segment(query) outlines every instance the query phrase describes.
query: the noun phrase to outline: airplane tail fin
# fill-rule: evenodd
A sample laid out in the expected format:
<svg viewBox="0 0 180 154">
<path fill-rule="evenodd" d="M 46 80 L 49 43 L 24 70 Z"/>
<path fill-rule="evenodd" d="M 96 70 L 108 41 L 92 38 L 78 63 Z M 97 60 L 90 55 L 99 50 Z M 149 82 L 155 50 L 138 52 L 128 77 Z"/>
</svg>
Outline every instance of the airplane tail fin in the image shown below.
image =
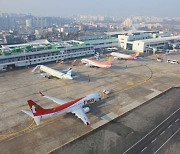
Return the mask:
<svg viewBox="0 0 180 154">
<path fill-rule="evenodd" d="M 138 55 L 139 57 L 139 52 L 138 52 L 135 54 L 137 58 Z"/>
<path fill-rule="evenodd" d="M 39 125 L 40 124 L 41 116 L 34 116 L 32 112 L 31 111 L 23 110 L 21 111 L 33 118 L 36 123 L 36 125 Z"/>
<path fill-rule="evenodd" d="M 33 101 L 32 100 L 28 100 L 28 104 L 34 116 L 34 117 L 43 115 L 44 113 L 45 115 L 45 109 L 44 109 Z"/>
<path fill-rule="evenodd" d="M 67 71 L 66 75 L 70 76 L 71 78 L 72 72 L 72 68 L 70 67 Z"/>
<path fill-rule="evenodd" d="M 106 63 L 110 65 L 111 65 L 114 59 L 113 56 L 110 56 L 107 62 Z"/>
<path fill-rule="evenodd" d="M 38 65 L 31 71 L 34 72 L 37 70 L 39 70 L 41 65 Z"/>
<path fill-rule="evenodd" d="M 139 57 L 139 52 L 138 52 L 134 54 L 127 60 L 132 60 L 136 58 L 138 55 Z"/>
<path fill-rule="evenodd" d="M 78 65 L 77 60 L 76 58 L 72 63 L 73 67 L 74 66 Z"/>
</svg>

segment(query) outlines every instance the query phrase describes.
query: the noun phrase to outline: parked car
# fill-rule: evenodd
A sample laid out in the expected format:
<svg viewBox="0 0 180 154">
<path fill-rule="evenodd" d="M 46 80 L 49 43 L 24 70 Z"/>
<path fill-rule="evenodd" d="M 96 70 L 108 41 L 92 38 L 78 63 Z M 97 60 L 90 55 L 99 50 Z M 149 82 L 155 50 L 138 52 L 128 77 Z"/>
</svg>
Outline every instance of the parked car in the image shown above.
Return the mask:
<svg viewBox="0 0 180 154">
<path fill-rule="evenodd" d="M 169 63 L 174 64 L 179 64 L 179 63 L 177 60 L 173 60 Z"/>
<path fill-rule="evenodd" d="M 111 94 L 112 92 L 112 90 L 103 90 L 103 93 L 107 95 Z"/>
<path fill-rule="evenodd" d="M 7 67 L 3 66 L 5 67 L 1 67 L 3 68 L 0 70 L 5 71 L 7 70 Z"/>
<path fill-rule="evenodd" d="M 167 62 L 171 64 L 178 64 L 180 63 L 176 60 L 167 59 Z"/>
<path fill-rule="evenodd" d="M 159 62 L 163 62 L 163 59 L 159 58 L 157 58 L 158 63 Z"/>
</svg>

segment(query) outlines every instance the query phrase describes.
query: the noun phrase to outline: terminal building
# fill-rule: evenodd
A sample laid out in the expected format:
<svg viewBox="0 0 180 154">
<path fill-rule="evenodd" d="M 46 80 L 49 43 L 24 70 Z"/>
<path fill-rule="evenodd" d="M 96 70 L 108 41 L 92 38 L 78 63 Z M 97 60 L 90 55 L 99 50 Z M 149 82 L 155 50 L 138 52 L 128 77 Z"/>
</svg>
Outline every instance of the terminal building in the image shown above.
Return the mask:
<svg viewBox="0 0 180 154">
<path fill-rule="evenodd" d="M 176 47 L 180 46 L 180 36 L 171 36 L 171 34 L 169 33 L 157 32 L 153 32 L 149 31 L 151 32 L 144 32 L 126 33 L 122 33 L 118 35 L 119 42 L 119 46 L 124 49 L 127 50 L 132 50 L 138 52 L 142 52 L 140 53 L 146 52 L 153 53 L 159 50 L 160 49 L 167 49 L 170 47 Z"/>
<path fill-rule="evenodd" d="M 142 52 L 147 52 L 154 53 L 159 50 L 163 50 L 164 48 L 164 50 L 172 48 L 172 49 L 176 47 L 179 47 L 180 45 L 180 36 L 171 36 L 171 37 L 155 38 L 143 40 L 134 41 L 133 44 L 133 46 L 132 50 Z"/>
<path fill-rule="evenodd" d="M 84 37 L 78 40 L 73 40 L 61 42 L 55 42 L 51 43 L 46 40 L 41 40 L 28 43 L 24 44 L 8 45 L 3 45 L 0 49 L 0 70 L 10 68 L 14 68 L 20 66 L 26 66 L 54 61 L 60 60 L 71 59 L 86 56 L 94 55 L 97 50 L 118 47 L 122 48 L 126 50 L 132 50 L 136 52 L 142 52 L 154 53 L 161 49 L 165 50 L 170 47 L 174 48 L 176 47 L 180 47 L 180 36 L 171 36 L 171 34 L 160 32 L 136 32 L 132 33 L 122 32 L 118 33 L 116 37 L 112 37 L 111 35 Z"/>
<path fill-rule="evenodd" d="M 118 40 L 119 39 L 108 36 L 101 36 L 103 37 L 93 38 L 87 38 L 84 40 L 73 40 L 61 42 L 57 42 L 51 43 L 46 40 L 41 40 L 30 42 L 31 43 L 12 45 L 3 45 L 1 49 L 0 50 L 0 70 L 10 69 L 21 66 L 26 66 L 44 63 L 54 61 L 60 60 L 71 59 L 86 56 L 94 55 L 97 48 L 98 49 L 102 49 L 110 47 L 117 47 L 119 44 Z"/>
</svg>

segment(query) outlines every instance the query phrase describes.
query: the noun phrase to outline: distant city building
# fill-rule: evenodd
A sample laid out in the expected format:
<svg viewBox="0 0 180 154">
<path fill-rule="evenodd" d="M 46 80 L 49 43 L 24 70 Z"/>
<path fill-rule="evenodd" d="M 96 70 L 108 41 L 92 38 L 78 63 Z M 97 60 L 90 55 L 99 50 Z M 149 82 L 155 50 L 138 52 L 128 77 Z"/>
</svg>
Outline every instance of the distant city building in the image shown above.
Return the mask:
<svg viewBox="0 0 180 154">
<path fill-rule="evenodd" d="M 131 27 L 133 23 L 133 21 L 129 18 L 127 18 L 122 24 L 122 26 L 127 27 Z"/>
<path fill-rule="evenodd" d="M 11 34 L 7 34 L 9 35 L 5 35 L 5 40 L 7 44 L 20 44 L 21 42 L 21 37 L 19 36 L 15 36 Z"/>
<path fill-rule="evenodd" d="M 0 29 L 5 30 L 7 30 L 12 29 L 16 27 L 16 22 L 14 17 L 12 17 L 7 14 L 2 14 L 2 17 L 0 17 Z"/>
<path fill-rule="evenodd" d="M 26 19 L 26 27 L 32 27 L 32 19 Z"/>
<path fill-rule="evenodd" d="M 64 33 L 77 33 L 79 31 L 79 27 L 65 26 L 67 27 L 64 27 L 60 28 L 60 31 Z"/>
<path fill-rule="evenodd" d="M 42 17 L 34 17 L 32 20 L 32 26 L 36 28 L 43 28 L 47 27 L 47 19 Z"/>
</svg>

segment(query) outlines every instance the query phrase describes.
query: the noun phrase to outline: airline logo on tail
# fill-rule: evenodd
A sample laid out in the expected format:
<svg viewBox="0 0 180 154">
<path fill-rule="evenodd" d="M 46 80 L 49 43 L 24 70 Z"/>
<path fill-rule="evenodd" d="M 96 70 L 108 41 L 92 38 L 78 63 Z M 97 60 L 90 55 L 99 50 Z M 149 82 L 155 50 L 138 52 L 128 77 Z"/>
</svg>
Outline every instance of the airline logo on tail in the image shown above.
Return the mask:
<svg viewBox="0 0 180 154">
<path fill-rule="evenodd" d="M 132 55 L 128 60 L 132 60 L 135 59 L 138 55 L 139 57 L 139 52 L 137 52 L 137 53 Z"/>
<path fill-rule="evenodd" d="M 36 107 L 33 105 L 31 109 L 33 113 L 36 113 L 36 109 L 35 111 Z"/>
<path fill-rule="evenodd" d="M 111 55 L 106 63 L 106 66 L 107 64 L 110 68 L 114 59 Z"/>
<path fill-rule="evenodd" d="M 109 64 L 112 64 L 113 59 L 114 60 L 113 56 L 110 56 L 108 60 Z"/>
<path fill-rule="evenodd" d="M 37 104 L 31 100 L 28 100 L 28 104 L 34 116 L 39 116 L 43 114 L 44 114 L 44 109 Z"/>
<path fill-rule="evenodd" d="M 139 52 L 138 52 L 134 55 L 139 56 Z"/>
</svg>

